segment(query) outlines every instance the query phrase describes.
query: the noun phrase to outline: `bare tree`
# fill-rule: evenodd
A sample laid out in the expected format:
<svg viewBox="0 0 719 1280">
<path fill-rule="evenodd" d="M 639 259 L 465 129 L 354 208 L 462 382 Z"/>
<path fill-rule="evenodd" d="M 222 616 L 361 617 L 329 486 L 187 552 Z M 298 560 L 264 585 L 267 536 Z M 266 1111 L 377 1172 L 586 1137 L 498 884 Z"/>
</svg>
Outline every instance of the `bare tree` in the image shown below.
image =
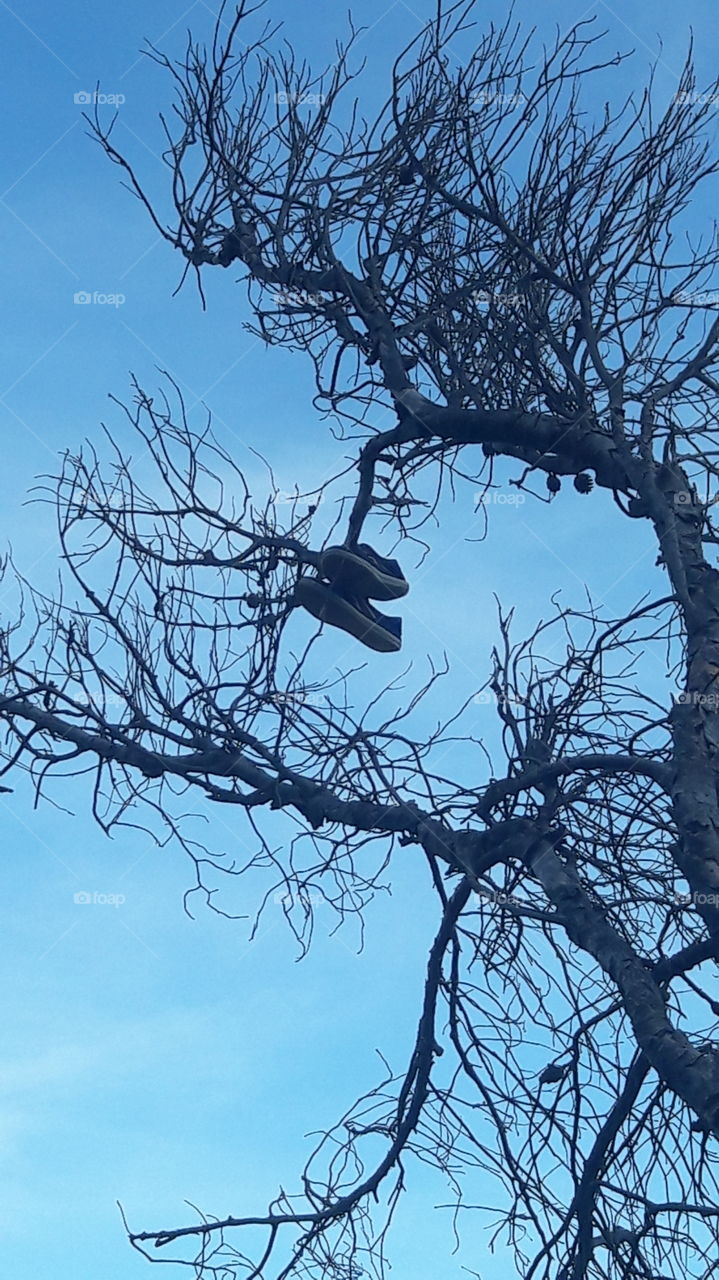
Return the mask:
<svg viewBox="0 0 719 1280">
<path fill-rule="evenodd" d="M 175 210 L 167 224 L 98 116 L 93 131 L 197 282 L 215 265 L 246 279 L 257 335 L 310 356 L 316 376 L 316 403 L 356 461 L 289 508 L 254 498 L 232 458 L 206 433 L 192 430 L 177 387 L 154 400 L 139 388 L 126 412 L 155 466 L 157 483 L 145 492 L 120 452 L 106 468 L 92 448 L 66 459 L 55 493 L 68 597 L 50 602 L 28 588 L 24 613 L 3 638 L 5 770 L 30 769 L 40 794 L 57 775 L 87 773 L 96 817 L 106 831 L 146 813 L 159 834 L 180 840 L 196 865 L 196 888 L 217 908 L 215 870 L 245 874 L 187 837 L 174 798 L 189 793 L 243 810 L 269 894 L 286 887 L 286 914 L 303 947 L 309 944 L 317 894 L 343 918 L 362 917 L 399 844 L 413 846 L 434 880 L 438 917 L 415 1040 L 405 1073 L 376 1081 L 319 1145 L 293 1194 L 159 1231 L 129 1228 L 131 1243 L 153 1261 L 182 1261 L 199 1277 L 380 1276 L 385 1233 L 415 1157 L 445 1172 L 458 1224 L 468 1206 L 483 1217 L 525 1278 L 708 1276 L 716 1270 L 719 1053 L 711 978 L 719 941 L 719 573 L 714 566 L 719 336 L 716 227 L 695 243 L 686 214 L 697 188 L 718 171 L 706 137 L 719 91 L 698 92 L 689 61 L 674 99 L 658 111 L 651 88 L 589 123 L 582 88 L 621 64 L 582 22 L 532 65 L 528 44 L 510 23 L 478 40 L 467 3 L 446 6 L 396 61 L 389 100 L 369 123 L 352 97 L 355 32 L 327 72 L 317 77 L 266 29 L 253 39 L 257 13 L 245 2 L 207 50 L 191 43 L 180 65 L 153 52 L 177 88 L 165 152 Z M 429 737 L 412 736 L 412 717 L 445 673 L 438 672 L 397 710 L 394 693 L 354 712 L 351 671 L 313 684 L 314 640 L 298 654 L 286 640 L 298 577 L 318 564 L 311 523 L 325 489 L 346 495 L 337 536 L 356 546 L 371 512 L 410 547 L 442 536 L 443 499 L 466 479 L 490 489 L 509 483 L 552 502 L 568 479 L 582 495 L 607 489 L 606 522 L 639 518 L 655 533 L 667 590 L 619 618 L 562 609 L 522 642 L 503 611 L 486 694 L 499 719 L 502 757 L 491 758 L 460 706 Z M 463 737 L 463 776 L 445 777 L 442 752 Z M 281 849 L 271 843 L 278 820 L 293 826 Z M 552 1046 L 538 1076 L 534 1043 Z M 459 69 L 451 55 L 457 41 L 471 52 Z M 676 692 L 657 695 L 653 670 Z"/>
</svg>

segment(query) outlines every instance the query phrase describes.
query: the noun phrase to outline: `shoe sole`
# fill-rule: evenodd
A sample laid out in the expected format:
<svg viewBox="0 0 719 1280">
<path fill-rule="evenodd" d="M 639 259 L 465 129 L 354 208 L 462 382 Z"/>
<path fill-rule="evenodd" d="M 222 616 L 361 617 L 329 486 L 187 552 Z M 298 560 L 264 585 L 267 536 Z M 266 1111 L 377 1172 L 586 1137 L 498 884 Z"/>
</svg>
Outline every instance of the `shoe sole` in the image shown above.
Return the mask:
<svg viewBox="0 0 719 1280">
<path fill-rule="evenodd" d="M 344 630 L 374 650 L 381 652 L 397 652 L 401 646 L 401 639 L 394 636 L 378 623 L 374 622 L 317 580 L 309 578 L 301 578 L 295 590 L 295 600 L 320 621 Z"/>
<path fill-rule="evenodd" d="M 385 601 L 402 598 L 409 591 L 409 585 L 406 581 L 384 573 L 360 555 L 345 548 L 330 548 L 319 556 L 319 568 L 322 575 L 333 581 L 347 580 L 358 594 Z"/>
</svg>

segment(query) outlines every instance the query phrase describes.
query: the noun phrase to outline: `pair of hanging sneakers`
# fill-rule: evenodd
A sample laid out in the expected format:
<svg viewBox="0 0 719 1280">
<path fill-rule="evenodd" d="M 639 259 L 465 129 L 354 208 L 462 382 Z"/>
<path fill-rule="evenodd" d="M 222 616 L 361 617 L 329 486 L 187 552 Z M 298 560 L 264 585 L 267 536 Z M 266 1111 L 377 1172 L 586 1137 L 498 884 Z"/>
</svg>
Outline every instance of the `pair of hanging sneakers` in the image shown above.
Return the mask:
<svg viewBox="0 0 719 1280">
<path fill-rule="evenodd" d="M 381 652 L 395 652 L 400 649 L 402 640 L 402 618 L 383 615 L 369 603 L 369 598 L 385 601 L 401 598 L 410 589 L 397 561 L 383 557 L 366 544 L 359 544 L 355 547 L 333 546 L 320 553 L 318 561 L 318 576 L 303 576 L 295 587 L 295 600 L 319 621 L 339 628 L 354 636 L 371 649 Z"/>
</svg>

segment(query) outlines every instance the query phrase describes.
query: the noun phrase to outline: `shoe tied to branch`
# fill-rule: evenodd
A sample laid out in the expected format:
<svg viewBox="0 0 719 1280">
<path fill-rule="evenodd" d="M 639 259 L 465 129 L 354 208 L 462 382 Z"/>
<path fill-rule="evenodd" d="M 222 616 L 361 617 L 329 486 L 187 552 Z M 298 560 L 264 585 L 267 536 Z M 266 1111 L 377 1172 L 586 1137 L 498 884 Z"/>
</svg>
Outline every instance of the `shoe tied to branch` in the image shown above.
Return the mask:
<svg viewBox="0 0 719 1280">
<path fill-rule="evenodd" d="M 295 589 L 295 602 L 301 605 L 319 621 L 339 628 L 354 636 L 371 649 L 381 652 L 397 652 L 401 647 L 401 618 L 384 616 L 365 600 L 335 586 L 330 586 L 313 577 L 305 576 L 300 579 Z"/>
<path fill-rule="evenodd" d="M 321 553 L 319 559 L 319 573 L 335 586 L 356 595 L 386 601 L 400 598 L 408 592 L 409 586 L 397 561 L 383 557 L 367 544 L 358 544 L 356 548 L 341 546 L 331 546 Z"/>
</svg>

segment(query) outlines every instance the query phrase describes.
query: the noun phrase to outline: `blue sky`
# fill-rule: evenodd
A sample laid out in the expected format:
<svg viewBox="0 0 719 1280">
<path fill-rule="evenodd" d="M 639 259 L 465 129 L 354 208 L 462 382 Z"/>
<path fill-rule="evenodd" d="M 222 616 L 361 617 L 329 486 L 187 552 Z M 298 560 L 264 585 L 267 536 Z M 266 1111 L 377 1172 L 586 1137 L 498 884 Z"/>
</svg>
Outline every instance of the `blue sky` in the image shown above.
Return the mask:
<svg viewBox="0 0 719 1280">
<path fill-rule="evenodd" d="M 370 909 L 364 954 L 350 929 L 332 937 L 320 910 L 315 947 L 301 964 L 279 906 L 269 909 L 257 939 L 248 943 L 248 921 L 226 921 L 199 907 L 193 922 L 181 910 L 192 872 L 179 849 L 158 849 L 139 832 L 108 841 L 89 818 L 84 787 L 58 791 L 38 809 L 20 777 L 13 796 L 2 797 L 3 1037 L 0 1052 L 0 1225 L 5 1273 L 58 1280 L 134 1280 L 148 1268 L 125 1244 L 115 1201 L 121 1199 L 134 1226 L 167 1228 L 190 1218 L 184 1199 L 220 1214 L 261 1209 L 279 1183 L 292 1188 L 307 1147 L 303 1134 L 332 1122 L 380 1073 L 377 1048 L 399 1069 L 410 1049 L 434 916 L 427 875 L 406 849 L 399 856 L 391 890 Z M 181 51 L 185 30 L 209 37 L 214 9 L 209 4 L 38 2 L 8 5 L 0 0 L 5 132 L 0 200 L 3 335 L 0 357 L 0 410 L 7 462 L 0 470 L 3 537 L 24 573 L 49 588 L 57 568 L 52 511 L 25 501 L 36 475 L 56 469 L 59 452 L 98 438 L 102 420 L 121 444 L 127 427 L 106 396 L 126 394 L 130 370 L 151 393 L 163 367 L 179 381 L 200 421 L 203 401 L 212 409 L 217 434 L 257 486 L 264 482 L 252 447 L 271 460 L 281 488 L 310 486 L 339 460 L 340 451 L 311 407 L 311 374 L 301 357 L 263 348 L 241 329 L 248 307 L 230 272 L 208 275 L 206 313 L 191 286 L 172 298 L 181 268 L 87 135 L 74 94 L 95 88 L 124 96 L 116 134 L 158 196 L 164 192 L 157 111 L 167 105 L 168 81 L 138 53 L 145 36 L 170 53 Z M 645 531 L 632 525 L 607 549 L 604 496 L 587 503 L 573 494 L 551 508 L 494 507 L 489 538 L 479 545 L 462 540 L 480 532 L 470 492 L 462 495 L 420 572 L 404 557 L 413 592 L 402 606 L 408 639 L 402 656 L 383 658 L 383 675 L 398 676 L 411 657 L 417 680 L 447 651 L 454 671 L 430 717 L 463 698 L 485 678 L 495 627 L 494 591 L 513 603 L 524 626 L 549 611 L 549 595 L 562 584 L 566 603 L 583 607 L 585 586 L 615 614 L 657 580 Z M 634 88 L 658 55 L 658 95 L 672 94 L 693 25 L 702 82 L 713 73 L 715 5 L 693 0 L 681 5 L 553 3 L 544 7 L 518 0 L 516 15 L 547 34 L 594 12 L 616 48 L 637 48 L 636 59 L 615 90 Z M 397 1280 L 460 1277 L 462 1263 L 490 1276 L 507 1274 L 475 1233 L 463 1254 L 449 1258 L 449 1222 L 427 1208 L 446 1197 L 441 1183 L 413 1174 L 391 1247 Z M 361 0 L 354 17 L 369 28 L 361 46 L 371 62 L 368 93 L 377 93 L 392 56 L 434 9 L 434 0 Z M 286 22 L 285 35 L 318 64 L 329 58 L 344 27 L 343 3 L 271 0 L 268 14 Z M 206 836 L 212 847 L 241 852 L 248 838 L 238 817 L 213 808 Z M 79 290 L 125 296 L 122 305 L 75 306 L 72 296 Z M 253 895 L 234 887 L 232 908 L 252 914 Z M 479 5 L 480 22 L 503 17 L 500 3 Z M 79 892 L 124 900 L 75 904 Z M 483 733 L 490 709 L 478 706 L 476 732 Z M 378 679 L 373 667 L 359 681 L 365 689 Z M 12 592 L 4 593 L 0 609 L 12 610 Z"/>
</svg>

